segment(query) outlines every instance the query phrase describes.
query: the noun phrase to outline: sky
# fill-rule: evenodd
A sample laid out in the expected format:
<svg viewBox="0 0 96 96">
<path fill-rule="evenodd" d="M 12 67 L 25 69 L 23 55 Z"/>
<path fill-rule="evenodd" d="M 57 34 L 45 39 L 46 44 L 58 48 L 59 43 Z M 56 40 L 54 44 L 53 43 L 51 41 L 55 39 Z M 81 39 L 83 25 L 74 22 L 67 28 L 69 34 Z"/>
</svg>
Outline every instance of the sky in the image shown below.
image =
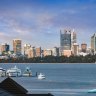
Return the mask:
<svg viewBox="0 0 96 96">
<path fill-rule="evenodd" d="M 89 48 L 90 46 L 90 39 L 92 35 L 96 32 L 96 0 L 0 0 L 0 44 L 3 43 L 7 43 L 11 45 L 12 45 L 12 40 L 15 39 L 21 39 L 24 45 L 26 43 L 36 47 L 42 46 L 40 47 L 45 48 L 51 48 L 55 46 L 59 47 L 60 45 L 60 29 L 63 30 L 67 28 L 68 29 L 74 29 L 77 35 L 77 43 L 81 44 L 82 43 L 87 43 Z"/>
</svg>

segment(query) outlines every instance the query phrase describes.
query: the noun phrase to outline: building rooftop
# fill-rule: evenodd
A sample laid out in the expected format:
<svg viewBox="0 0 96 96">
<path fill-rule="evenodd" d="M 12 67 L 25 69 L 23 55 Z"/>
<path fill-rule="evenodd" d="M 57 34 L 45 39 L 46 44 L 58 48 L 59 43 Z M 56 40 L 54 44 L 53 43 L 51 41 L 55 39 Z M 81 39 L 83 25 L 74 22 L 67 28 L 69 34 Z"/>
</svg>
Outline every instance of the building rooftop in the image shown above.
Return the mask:
<svg viewBox="0 0 96 96">
<path fill-rule="evenodd" d="M 13 95 L 6 91 L 0 88 L 0 96 L 13 96 Z"/>
<path fill-rule="evenodd" d="M 47 94 L 28 94 L 27 95 L 28 91 L 16 82 L 12 79 L 9 77 L 7 78 L 0 83 L 0 96 L 53 96 L 53 95 L 49 93 Z"/>
<path fill-rule="evenodd" d="M 7 78 L 3 81 L 0 83 L 0 88 L 1 88 L 13 94 L 26 94 L 28 91 L 16 82 L 12 79 L 8 77 L 9 78 Z"/>
</svg>

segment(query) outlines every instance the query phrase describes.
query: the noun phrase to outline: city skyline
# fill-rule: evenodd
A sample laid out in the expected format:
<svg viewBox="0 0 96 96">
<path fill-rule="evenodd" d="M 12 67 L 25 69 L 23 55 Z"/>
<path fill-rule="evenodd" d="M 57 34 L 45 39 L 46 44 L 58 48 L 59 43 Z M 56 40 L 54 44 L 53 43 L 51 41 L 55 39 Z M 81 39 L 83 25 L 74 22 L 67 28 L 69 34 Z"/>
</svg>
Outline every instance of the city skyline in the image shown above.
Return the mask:
<svg viewBox="0 0 96 96">
<path fill-rule="evenodd" d="M 91 36 L 95 33 L 96 29 L 95 25 L 96 25 L 95 19 L 96 15 L 96 11 L 95 13 L 96 7 L 96 0 L 14 0 L 16 1 L 10 0 L 0 0 L 0 38 L 0 43 L 4 43 L 2 42 L 8 43 L 11 45 L 12 45 L 12 41 L 15 37 L 16 38 L 23 40 L 23 43 L 31 44 L 33 46 L 40 46 L 44 48 L 51 48 L 55 46 L 60 46 L 60 30 L 69 29 L 74 29 L 77 35 L 77 43 L 81 44 L 82 43 L 84 42 L 88 44 L 89 47 L 90 45 L 90 40 Z"/>
</svg>

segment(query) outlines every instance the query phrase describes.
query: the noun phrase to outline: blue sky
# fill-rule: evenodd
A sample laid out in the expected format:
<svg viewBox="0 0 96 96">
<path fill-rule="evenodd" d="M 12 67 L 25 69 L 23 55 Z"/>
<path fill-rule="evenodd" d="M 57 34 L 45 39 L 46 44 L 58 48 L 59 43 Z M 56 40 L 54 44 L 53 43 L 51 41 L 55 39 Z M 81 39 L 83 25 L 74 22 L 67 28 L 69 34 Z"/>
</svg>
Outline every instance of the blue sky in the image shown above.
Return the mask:
<svg viewBox="0 0 96 96">
<path fill-rule="evenodd" d="M 83 41 L 84 42 L 88 44 L 89 47 L 90 45 L 90 38 L 96 31 L 96 0 L 0 0 L 0 43 L 6 43 L 6 42 L 12 45 L 12 40 L 17 38 L 22 39 L 23 43 L 27 43 L 37 47 L 40 46 L 43 48 L 51 48 L 55 46 L 59 46 L 60 44 L 60 32 L 59 34 L 60 29 L 64 30 L 66 28 L 71 29 L 75 29 L 75 30 L 77 34 L 77 40 L 80 45 Z"/>
</svg>

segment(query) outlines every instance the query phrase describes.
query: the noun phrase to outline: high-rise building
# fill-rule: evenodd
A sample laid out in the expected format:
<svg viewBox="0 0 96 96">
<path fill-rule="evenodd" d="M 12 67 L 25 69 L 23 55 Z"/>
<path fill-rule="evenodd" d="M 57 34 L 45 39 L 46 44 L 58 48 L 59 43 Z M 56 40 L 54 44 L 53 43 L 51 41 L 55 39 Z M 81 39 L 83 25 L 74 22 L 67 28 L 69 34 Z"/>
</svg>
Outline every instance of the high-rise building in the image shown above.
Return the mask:
<svg viewBox="0 0 96 96">
<path fill-rule="evenodd" d="M 22 48 L 21 41 L 20 39 L 14 39 L 13 42 L 13 50 L 15 54 L 19 55 L 23 52 L 21 52 L 22 50 L 21 46 Z"/>
<path fill-rule="evenodd" d="M 96 54 L 96 32 L 91 38 L 91 50 L 93 54 Z"/>
<path fill-rule="evenodd" d="M 74 43 L 77 43 L 77 37 L 75 32 L 74 29 L 71 31 L 71 49 L 73 53 L 73 49 Z"/>
<path fill-rule="evenodd" d="M 37 47 L 39 48 L 36 48 L 36 57 L 41 57 L 41 53 L 42 53 L 41 47 Z"/>
<path fill-rule="evenodd" d="M 82 52 L 86 53 L 87 49 L 87 44 L 83 43 L 81 45 L 81 52 Z"/>
<path fill-rule="evenodd" d="M 60 51 L 61 55 L 64 55 L 64 50 L 70 50 L 73 51 L 73 46 L 75 42 L 76 44 L 76 34 L 74 30 L 64 30 L 64 32 L 60 31 Z M 70 51 L 68 51 L 68 52 L 69 52 Z"/>
<path fill-rule="evenodd" d="M 71 50 L 71 32 L 68 30 L 64 30 L 64 32 L 61 32 L 60 30 L 60 42 L 61 52 L 64 50 Z"/>
<path fill-rule="evenodd" d="M 1 44 L 1 53 L 4 52 L 8 52 L 9 50 L 9 46 L 6 42 L 5 44 Z"/>
<path fill-rule="evenodd" d="M 77 42 L 77 38 L 76 33 L 74 30 L 74 28 L 71 32 L 71 40 L 72 44 L 76 43 Z"/>
</svg>

